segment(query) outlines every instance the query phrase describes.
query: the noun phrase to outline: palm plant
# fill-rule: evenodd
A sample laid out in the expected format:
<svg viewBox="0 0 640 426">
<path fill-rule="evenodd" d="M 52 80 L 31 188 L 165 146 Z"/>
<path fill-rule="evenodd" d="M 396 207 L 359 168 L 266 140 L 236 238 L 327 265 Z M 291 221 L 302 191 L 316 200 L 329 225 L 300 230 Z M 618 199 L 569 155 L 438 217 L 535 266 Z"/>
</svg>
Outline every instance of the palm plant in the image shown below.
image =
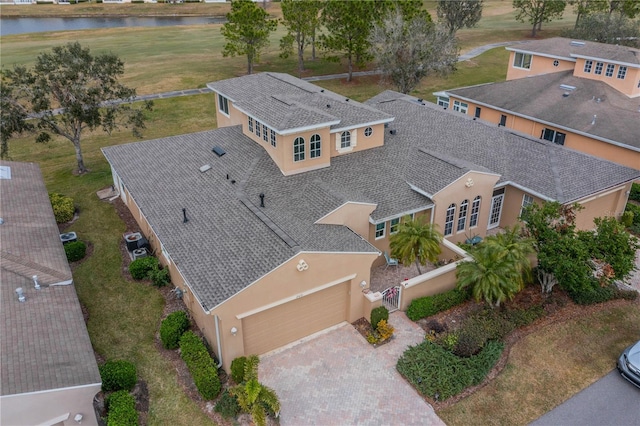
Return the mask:
<svg viewBox="0 0 640 426">
<path fill-rule="evenodd" d="M 517 224 L 510 228 L 506 227 L 504 232 L 491 236 L 487 237 L 482 244 L 485 246 L 493 246 L 497 249 L 502 251 L 501 255 L 507 260 L 513 263 L 520 273 L 520 285 L 524 288 L 524 282 L 530 282 L 532 278 L 532 273 L 531 262 L 528 256 L 534 253 L 533 240 L 522 236 L 521 229 Z"/>
<path fill-rule="evenodd" d="M 491 306 L 499 307 L 501 303 L 507 299 L 512 299 L 517 292 L 521 290 L 523 286 L 522 273 L 514 260 L 505 254 L 505 250 L 497 245 L 484 244 L 470 252 L 474 260 L 459 263 L 456 272 L 458 288 L 471 287 L 474 298 L 478 301 L 483 299 Z"/>
<path fill-rule="evenodd" d="M 399 224 L 398 232 L 390 237 L 390 244 L 391 256 L 398 259 L 405 266 L 415 262 L 419 274 L 421 274 L 420 265 L 426 265 L 427 260 L 433 263 L 437 262 L 437 256 L 441 251 L 440 245 L 443 237 L 438 231 L 436 225 L 430 223 L 426 223 L 423 216 L 412 220 L 407 216 L 404 221 Z"/>
<path fill-rule="evenodd" d="M 246 412 L 251 414 L 254 423 L 259 426 L 265 426 L 267 413 L 265 407 L 272 411 L 277 417 L 280 409 L 280 404 L 277 396 L 274 390 L 258 382 L 258 369 L 259 359 L 257 355 L 252 355 L 246 358 L 243 383 L 237 385 L 230 389 L 230 393 L 235 396 L 241 409 Z"/>
</svg>

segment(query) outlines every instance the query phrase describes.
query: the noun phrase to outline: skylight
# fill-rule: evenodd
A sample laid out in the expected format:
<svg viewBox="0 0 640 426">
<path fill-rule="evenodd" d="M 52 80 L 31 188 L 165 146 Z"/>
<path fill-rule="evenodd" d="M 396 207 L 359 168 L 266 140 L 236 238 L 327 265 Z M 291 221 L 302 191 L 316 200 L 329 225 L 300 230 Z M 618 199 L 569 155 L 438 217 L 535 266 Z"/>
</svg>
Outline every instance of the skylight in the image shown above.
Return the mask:
<svg viewBox="0 0 640 426">
<path fill-rule="evenodd" d="M 0 166 L 0 179 L 11 179 L 11 168 L 8 166 Z"/>
<path fill-rule="evenodd" d="M 564 90 L 572 91 L 576 89 L 576 87 L 574 86 L 563 84 L 561 84 L 560 87 L 563 91 Z"/>
<path fill-rule="evenodd" d="M 585 42 L 581 41 L 578 41 L 572 40 L 570 43 L 571 46 L 576 46 L 580 47 L 585 45 Z"/>
</svg>

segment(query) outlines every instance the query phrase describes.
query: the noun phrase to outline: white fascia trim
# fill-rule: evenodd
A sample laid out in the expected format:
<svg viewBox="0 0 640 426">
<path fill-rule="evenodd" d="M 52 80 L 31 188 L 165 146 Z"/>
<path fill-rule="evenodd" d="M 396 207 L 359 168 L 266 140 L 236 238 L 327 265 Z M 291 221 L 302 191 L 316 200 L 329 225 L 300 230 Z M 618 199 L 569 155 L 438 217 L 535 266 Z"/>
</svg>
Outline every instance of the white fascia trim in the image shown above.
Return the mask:
<svg viewBox="0 0 640 426">
<path fill-rule="evenodd" d="M 582 203 L 586 203 L 611 194 L 620 191 L 625 188 L 626 184 L 633 181 L 635 179 L 632 179 L 622 184 L 619 184 L 615 186 L 608 189 L 604 189 L 597 193 L 586 197 L 578 198 L 565 202 L 565 204 Z"/>
<path fill-rule="evenodd" d="M 516 183 L 512 181 L 507 181 L 494 186 L 494 189 L 498 189 L 504 187 L 508 185 L 512 186 L 538 198 L 542 199 L 546 201 L 558 201 L 538 192 L 526 187 Z"/>
<path fill-rule="evenodd" d="M 51 284 L 48 286 L 60 286 L 69 285 L 73 283 L 73 279 L 69 279 L 71 280 L 67 280 Z"/>
<path fill-rule="evenodd" d="M 562 130 L 593 139 L 633 151 L 640 152 L 640 147 L 636 147 L 598 136 L 593 134 L 584 132 L 554 123 L 538 119 L 538 118 L 519 113 L 482 102 L 454 94 L 452 96 L 459 98 L 459 99 L 474 103 L 478 105 L 488 107 L 501 112 L 505 112 L 512 115 L 530 120 L 537 123 L 554 127 Z M 521 133 L 535 139 L 541 139 L 526 133 Z M 512 131 L 516 131 L 515 129 L 504 127 Z M 482 120 L 486 122 L 488 121 Z"/>
<path fill-rule="evenodd" d="M 70 412 L 68 412 L 64 414 L 54 418 L 48 420 L 37 425 L 38 426 L 52 426 L 68 420 L 70 416 Z"/>
<path fill-rule="evenodd" d="M 318 292 L 343 282 L 351 280 L 355 278 L 358 274 L 351 274 L 330 282 L 313 288 L 307 291 L 291 296 L 287 297 L 271 303 L 249 311 L 236 315 L 236 318 L 240 320 L 244 318 L 284 304 L 292 301 Z"/>
<path fill-rule="evenodd" d="M 470 173 L 483 174 L 483 175 L 501 177 L 501 175 L 496 173 L 489 172 L 485 172 L 473 170 L 469 170 L 462 175 L 458 178 L 451 182 L 441 189 L 434 194 L 434 196 L 438 195 L 441 192 L 445 191 L 448 187 L 461 180 Z"/>
<path fill-rule="evenodd" d="M 640 68 L 640 64 L 636 64 L 619 61 L 614 60 L 610 59 L 599 58 L 591 56 L 588 56 L 576 54 L 571 54 L 572 58 L 573 57 L 579 58 L 587 60 L 592 60 L 598 62 L 604 62 L 609 63 L 626 66 L 633 68 Z"/>
<path fill-rule="evenodd" d="M 570 62 L 577 62 L 575 58 L 558 55 L 537 52 L 525 50 L 526 49 L 519 49 L 515 47 L 506 47 L 505 49 L 509 51 L 513 51 L 518 53 L 529 54 L 533 56 L 539 56 L 554 59 L 559 59 L 566 60 Z"/>
<path fill-rule="evenodd" d="M 437 92 L 432 92 L 432 95 L 438 97 L 449 97 L 449 95 L 447 91 L 439 91 Z"/>
<path fill-rule="evenodd" d="M 409 185 L 410 189 L 411 189 L 420 194 L 430 199 L 432 199 L 434 195 L 435 194 L 430 194 L 425 191 L 424 191 L 415 185 L 412 184 L 408 182 L 405 182 Z"/>
<path fill-rule="evenodd" d="M 370 218 L 369 220 L 370 224 L 376 225 L 384 222 L 389 221 L 392 219 L 400 219 L 405 216 L 435 208 L 433 203 L 429 205 L 418 208 L 409 210 L 396 215 L 391 216 L 381 219 L 375 221 Z"/>
<path fill-rule="evenodd" d="M 210 85 L 214 83 L 207 83 L 207 87 L 213 91 L 216 95 L 221 95 L 228 99 L 229 101 L 234 102 L 235 105 L 236 100 L 223 93 L 218 90 L 215 89 L 211 86 Z M 217 96 L 216 97 L 217 99 Z"/>
<path fill-rule="evenodd" d="M 78 389 L 89 388 L 98 386 L 99 387 L 103 386 L 101 382 L 92 383 L 83 385 L 71 386 L 67 387 L 50 389 L 46 390 L 38 391 L 26 392 L 0 396 L 0 399 L 10 399 L 16 397 L 21 397 L 29 395 L 34 395 L 66 391 Z"/>
<path fill-rule="evenodd" d="M 377 207 L 377 204 L 371 203 L 359 202 L 347 201 L 342 204 L 336 208 L 332 210 L 314 222 L 314 224 L 320 224 L 319 222 L 339 210 L 343 208 L 344 206 L 353 204 L 356 205 L 370 206 Z"/>
<path fill-rule="evenodd" d="M 351 126 L 332 129 L 331 128 L 330 133 L 337 133 L 345 131 L 356 130 L 354 129 L 370 126 L 387 123 L 394 121 L 395 117 L 390 117 L 392 118 L 388 118 L 375 121 L 371 122 L 360 123 L 355 125 L 351 125 Z"/>
<path fill-rule="evenodd" d="M 317 124 L 295 128 L 280 130 L 276 129 L 269 124 L 264 119 L 256 117 L 234 103 L 233 106 L 235 109 L 249 117 L 266 125 L 271 129 L 272 129 L 279 135 L 285 136 L 286 135 L 309 131 L 325 128 L 340 123 L 338 119 Z"/>
</svg>

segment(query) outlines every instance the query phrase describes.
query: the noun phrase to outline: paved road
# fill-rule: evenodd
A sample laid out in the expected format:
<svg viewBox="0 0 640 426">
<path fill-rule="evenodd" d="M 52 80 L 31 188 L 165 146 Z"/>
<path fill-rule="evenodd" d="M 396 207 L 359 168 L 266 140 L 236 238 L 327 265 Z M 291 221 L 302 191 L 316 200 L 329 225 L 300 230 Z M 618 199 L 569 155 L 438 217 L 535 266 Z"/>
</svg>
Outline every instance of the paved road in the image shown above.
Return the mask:
<svg viewBox="0 0 640 426">
<path fill-rule="evenodd" d="M 530 424 L 530 426 L 597 426 L 610 425 L 623 426 L 640 425 L 640 390 L 621 377 L 615 368 L 612 372 Z"/>
</svg>

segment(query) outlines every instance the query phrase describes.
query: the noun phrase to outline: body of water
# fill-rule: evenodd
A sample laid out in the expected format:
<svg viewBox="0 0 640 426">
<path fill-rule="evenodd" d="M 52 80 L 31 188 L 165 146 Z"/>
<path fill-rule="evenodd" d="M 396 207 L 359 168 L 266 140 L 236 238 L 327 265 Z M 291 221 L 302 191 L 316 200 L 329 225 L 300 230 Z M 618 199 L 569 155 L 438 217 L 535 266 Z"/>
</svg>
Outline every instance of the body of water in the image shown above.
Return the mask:
<svg viewBox="0 0 640 426">
<path fill-rule="evenodd" d="M 51 18 L 10 18 L 2 17 L 0 20 L 0 36 L 38 32 L 53 31 L 61 31 L 103 28 L 126 27 L 142 26 L 147 27 L 190 25 L 222 23 L 225 22 L 225 18 L 199 17 L 170 17 L 163 16 L 159 17 L 96 17 L 74 18 L 55 17 Z"/>
</svg>

